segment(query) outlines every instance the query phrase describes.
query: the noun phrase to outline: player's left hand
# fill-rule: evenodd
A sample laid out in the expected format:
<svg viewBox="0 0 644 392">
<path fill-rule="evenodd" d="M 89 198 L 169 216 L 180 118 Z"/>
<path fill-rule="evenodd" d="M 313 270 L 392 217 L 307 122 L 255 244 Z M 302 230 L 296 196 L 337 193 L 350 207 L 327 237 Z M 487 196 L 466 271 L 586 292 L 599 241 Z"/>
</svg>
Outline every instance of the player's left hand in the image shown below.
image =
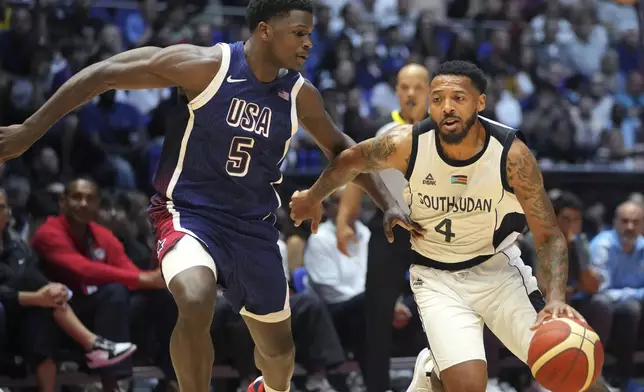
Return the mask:
<svg viewBox="0 0 644 392">
<path fill-rule="evenodd" d="M 385 211 L 383 219 L 383 226 L 386 237 L 389 243 L 394 243 L 394 238 L 393 229 L 396 225 L 400 226 L 409 231 L 414 236 L 422 236 L 425 231 L 419 224 L 415 222 L 397 205 Z"/>
<path fill-rule="evenodd" d="M 536 322 L 530 329 L 534 331 L 540 327 L 543 323 L 551 319 L 556 319 L 560 317 L 565 317 L 579 320 L 585 323 L 586 321 L 580 313 L 576 311 L 573 307 L 560 300 L 550 300 L 537 316 Z"/>
<path fill-rule="evenodd" d="M 311 230 L 313 234 L 317 233 L 319 224 L 322 216 L 322 205 L 320 201 L 315 201 L 312 196 L 310 190 L 305 190 L 301 191 L 297 191 L 293 194 L 289 204 L 290 210 L 290 216 L 296 227 L 299 227 L 303 220 L 311 219 Z"/>
</svg>

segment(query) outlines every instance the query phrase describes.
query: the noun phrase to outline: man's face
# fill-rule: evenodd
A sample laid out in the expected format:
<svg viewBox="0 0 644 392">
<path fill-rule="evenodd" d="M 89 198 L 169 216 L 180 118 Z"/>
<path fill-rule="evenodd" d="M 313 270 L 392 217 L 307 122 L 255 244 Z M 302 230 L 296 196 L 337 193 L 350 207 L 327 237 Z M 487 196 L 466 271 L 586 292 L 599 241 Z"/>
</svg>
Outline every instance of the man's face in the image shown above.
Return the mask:
<svg viewBox="0 0 644 392">
<path fill-rule="evenodd" d="M 634 203 L 627 203 L 618 208 L 615 218 L 614 227 L 618 234 L 621 242 L 624 247 L 632 247 L 637 239 L 642 233 L 643 215 L 642 208 Z"/>
<path fill-rule="evenodd" d="M 419 111 L 428 112 L 429 93 L 430 93 L 427 74 L 424 74 L 420 72 L 399 72 L 396 88 L 396 92 L 402 112 L 415 113 Z"/>
<path fill-rule="evenodd" d="M 473 85 L 470 79 L 466 76 L 448 75 L 438 75 L 431 81 L 430 110 L 431 117 L 439 125 L 439 136 L 443 142 L 450 144 L 458 144 L 465 138 L 476 121 L 478 113 L 485 109 L 485 94 L 481 94 Z"/>
<path fill-rule="evenodd" d="M 67 189 L 67 193 L 62 196 L 61 209 L 68 219 L 81 224 L 86 224 L 95 219 L 97 215 L 99 208 L 98 190 L 94 184 L 88 181 L 80 179 L 73 182 Z"/>
<path fill-rule="evenodd" d="M 261 22 L 257 28 L 262 39 L 269 44 L 272 55 L 282 68 L 286 68 L 298 71 L 302 69 L 313 45 L 311 39 L 310 35 L 313 29 L 313 14 L 308 12 L 296 10 L 283 17 L 276 17 L 267 22 Z"/>
<path fill-rule="evenodd" d="M 577 235 L 581 232 L 582 224 L 582 212 L 574 208 L 568 207 L 562 209 L 557 216 L 557 220 L 559 228 L 566 237 L 567 240 L 570 241 Z"/>
</svg>

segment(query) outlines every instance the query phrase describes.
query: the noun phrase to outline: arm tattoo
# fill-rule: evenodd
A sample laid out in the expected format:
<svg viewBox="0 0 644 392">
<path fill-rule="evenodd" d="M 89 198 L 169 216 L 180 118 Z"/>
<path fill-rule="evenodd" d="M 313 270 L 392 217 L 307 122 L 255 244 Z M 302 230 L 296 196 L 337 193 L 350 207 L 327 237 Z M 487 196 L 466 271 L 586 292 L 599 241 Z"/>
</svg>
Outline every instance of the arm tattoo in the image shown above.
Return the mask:
<svg viewBox="0 0 644 392">
<path fill-rule="evenodd" d="M 382 169 L 382 164 L 392 155 L 396 152 L 396 146 L 394 141 L 395 135 L 390 132 L 365 143 L 360 150 L 363 161 L 366 169 L 365 171 L 373 171 Z"/>
<path fill-rule="evenodd" d="M 542 175 L 537 162 L 533 155 L 525 147 L 525 152 L 514 154 L 508 154 L 507 167 L 507 178 L 522 206 L 535 240 L 535 247 L 541 275 L 545 281 L 547 299 L 554 299 L 565 300 L 565 293 L 568 271 L 568 254 L 567 243 L 558 226 L 551 202 L 543 186 Z"/>
<path fill-rule="evenodd" d="M 395 133 L 388 133 L 363 142 L 355 146 L 341 154 L 334 160 L 330 164 L 326 170 L 322 173 L 314 185 L 310 189 L 315 198 L 322 201 L 335 190 L 353 180 L 361 173 L 366 173 L 375 171 L 385 169 L 387 160 L 393 156 L 397 150 Z M 347 152 L 352 154 L 346 155 Z"/>
</svg>

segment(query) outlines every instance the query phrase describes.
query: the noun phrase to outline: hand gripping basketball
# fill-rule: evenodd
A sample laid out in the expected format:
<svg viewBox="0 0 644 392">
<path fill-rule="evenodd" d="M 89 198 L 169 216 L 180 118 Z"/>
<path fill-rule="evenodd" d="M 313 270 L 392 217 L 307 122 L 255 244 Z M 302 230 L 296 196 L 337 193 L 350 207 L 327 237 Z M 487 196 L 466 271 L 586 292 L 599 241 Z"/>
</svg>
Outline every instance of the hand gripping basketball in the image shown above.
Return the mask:
<svg viewBox="0 0 644 392">
<path fill-rule="evenodd" d="M 553 392 L 577 392 L 587 390 L 597 379 L 601 373 L 604 359 L 603 347 L 598 335 L 584 321 L 564 317 L 547 321 L 538 328 L 530 344 L 528 355 L 528 364 L 534 377 L 544 387 Z"/>
</svg>

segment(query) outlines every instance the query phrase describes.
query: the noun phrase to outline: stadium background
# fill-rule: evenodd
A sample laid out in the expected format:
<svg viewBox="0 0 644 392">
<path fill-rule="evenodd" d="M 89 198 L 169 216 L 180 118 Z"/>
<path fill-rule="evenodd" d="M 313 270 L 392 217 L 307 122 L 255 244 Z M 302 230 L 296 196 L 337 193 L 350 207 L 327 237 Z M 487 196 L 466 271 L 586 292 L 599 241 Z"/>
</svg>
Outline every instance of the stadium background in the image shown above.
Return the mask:
<svg viewBox="0 0 644 392">
<path fill-rule="evenodd" d="M 586 204 L 584 230 L 590 237 L 609 224 L 616 204 L 644 190 L 644 87 L 640 24 L 642 5 L 626 0 L 319 0 L 313 50 L 303 73 L 321 90 L 328 111 L 342 131 L 359 140 L 374 134 L 377 120 L 398 107 L 393 88 L 397 70 L 410 61 L 424 64 L 433 72 L 441 60 L 462 59 L 477 62 L 491 78 L 486 116 L 524 131 L 543 169 L 547 188 L 569 190 L 578 195 Z M 85 66 L 126 49 L 150 44 L 162 46 L 179 43 L 211 45 L 219 41 L 232 42 L 250 36 L 243 19 L 245 0 L 96 1 L 52 0 L 20 1 L 0 0 L 0 124 L 20 123 L 74 73 Z M 123 189 L 143 200 L 152 193 L 150 183 L 165 132 L 181 129 L 188 112 L 177 89 L 108 93 L 62 120 L 30 152 L 0 168 L 13 213 L 13 225 L 26 239 L 46 216 L 57 213 L 57 198 L 63 183 L 79 175 L 91 175 L 103 189 Z M 326 162 L 309 137 L 299 131 L 284 164 L 285 182 L 280 190 L 285 199 L 293 190 L 310 185 Z M 129 219 L 145 228 L 143 209 L 131 208 Z"/>
</svg>

